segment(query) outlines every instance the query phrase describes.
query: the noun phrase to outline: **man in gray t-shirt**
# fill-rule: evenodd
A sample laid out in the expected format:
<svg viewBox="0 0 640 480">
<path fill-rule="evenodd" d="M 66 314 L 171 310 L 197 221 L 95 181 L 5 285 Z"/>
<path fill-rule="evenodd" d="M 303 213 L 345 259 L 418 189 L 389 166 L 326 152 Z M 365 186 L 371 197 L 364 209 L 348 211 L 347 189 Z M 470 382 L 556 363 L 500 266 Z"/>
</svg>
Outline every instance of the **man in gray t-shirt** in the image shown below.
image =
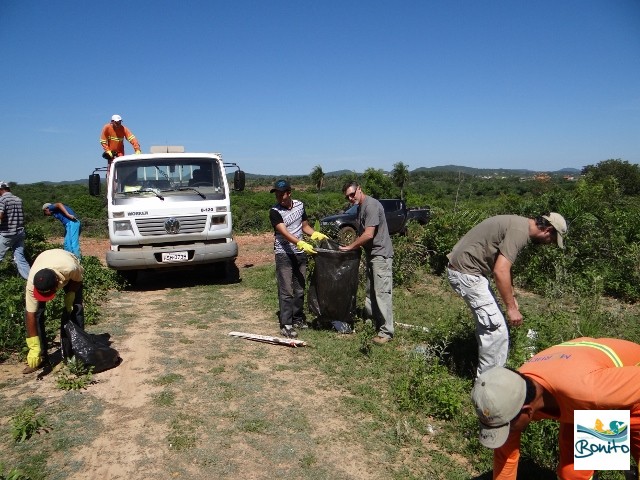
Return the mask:
<svg viewBox="0 0 640 480">
<path fill-rule="evenodd" d="M 350 182 L 344 185 L 343 190 L 346 199 L 351 203 L 359 206 L 357 215 L 358 237 L 349 245 L 339 247 L 343 251 L 355 250 L 361 247 L 365 249 L 367 279 L 366 288 L 365 311 L 374 320 L 377 334 L 372 340 L 375 344 L 383 344 L 389 342 L 393 337 L 394 331 L 392 301 L 392 277 L 393 247 L 388 231 L 384 209 L 379 201 L 364 194 L 357 182 Z"/>
<path fill-rule="evenodd" d="M 452 287 L 465 301 L 471 309 L 475 319 L 479 356 L 477 375 L 496 365 L 505 366 L 508 352 L 508 331 L 505 319 L 498 305 L 493 291 L 489 283 L 489 277 L 493 276 L 497 289 L 504 304 L 510 325 L 517 326 L 521 325 L 523 320 L 512 286 L 511 268 L 521 250 L 530 242 L 541 244 L 556 243 L 563 248 L 563 236 L 567 230 L 566 220 L 557 213 L 552 212 L 532 219 L 514 215 L 501 215 L 488 218 L 474 227 L 458 241 L 448 256 L 449 262 L 447 269 L 448 278 Z"/>
</svg>

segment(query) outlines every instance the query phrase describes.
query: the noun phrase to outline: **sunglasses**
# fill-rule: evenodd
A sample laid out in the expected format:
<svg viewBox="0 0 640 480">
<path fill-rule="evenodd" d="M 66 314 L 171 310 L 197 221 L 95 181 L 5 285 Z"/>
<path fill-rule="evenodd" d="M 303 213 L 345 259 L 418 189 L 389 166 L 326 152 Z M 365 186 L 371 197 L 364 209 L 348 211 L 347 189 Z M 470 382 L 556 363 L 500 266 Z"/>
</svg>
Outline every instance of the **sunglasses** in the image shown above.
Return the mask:
<svg viewBox="0 0 640 480">
<path fill-rule="evenodd" d="M 345 195 L 345 199 L 350 200 L 354 198 L 356 194 L 357 190 L 352 191 L 354 192 Z"/>
</svg>

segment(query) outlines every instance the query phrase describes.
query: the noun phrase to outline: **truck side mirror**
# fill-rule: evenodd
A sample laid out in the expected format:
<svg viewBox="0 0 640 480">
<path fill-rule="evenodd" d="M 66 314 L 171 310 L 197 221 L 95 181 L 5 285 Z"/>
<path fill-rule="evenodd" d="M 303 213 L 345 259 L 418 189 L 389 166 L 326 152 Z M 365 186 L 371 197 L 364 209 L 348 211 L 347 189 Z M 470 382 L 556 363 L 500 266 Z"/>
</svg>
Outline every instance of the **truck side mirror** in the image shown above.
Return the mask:
<svg viewBox="0 0 640 480">
<path fill-rule="evenodd" d="M 234 190 L 239 191 L 243 191 L 245 187 L 245 172 L 241 170 L 236 170 L 234 174 Z"/>
<path fill-rule="evenodd" d="M 89 176 L 89 192 L 91 196 L 99 196 L 100 194 L 100 189 L 101 179 L 99 174 L 95 173 Z"/>
</svg>

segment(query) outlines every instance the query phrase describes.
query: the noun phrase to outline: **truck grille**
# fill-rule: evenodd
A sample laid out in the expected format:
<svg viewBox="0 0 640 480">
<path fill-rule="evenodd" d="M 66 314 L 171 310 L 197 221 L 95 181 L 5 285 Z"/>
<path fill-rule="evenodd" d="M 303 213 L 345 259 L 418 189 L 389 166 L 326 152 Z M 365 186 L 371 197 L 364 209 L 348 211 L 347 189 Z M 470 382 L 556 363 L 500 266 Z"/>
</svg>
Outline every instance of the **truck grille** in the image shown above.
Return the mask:
<svg viewBox="0 0 640 480">
<path fill-rule="evenodd" d="M 165 228 L 165 222 L 171 218 L 177 220 L 180 224 L 180 226 L 178 234 L 185 234 L 200 233 L 204 231 L 206 225 L 207 215 L 203 215 L 201 216 L 184 216 L 153 218 L 140 218 L 135 220 L 136 224 L 141 236 L 168 235 L 167 230 Z"/>
</svg>

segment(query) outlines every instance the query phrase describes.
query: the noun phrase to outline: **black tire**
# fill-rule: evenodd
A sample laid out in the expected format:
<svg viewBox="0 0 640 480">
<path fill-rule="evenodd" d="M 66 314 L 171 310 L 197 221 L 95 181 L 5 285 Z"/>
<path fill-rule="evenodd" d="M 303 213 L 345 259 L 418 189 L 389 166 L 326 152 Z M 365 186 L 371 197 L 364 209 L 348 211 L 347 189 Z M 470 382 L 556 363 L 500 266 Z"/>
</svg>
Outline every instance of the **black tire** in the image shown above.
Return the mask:
<svg viewBox="0 0 640 480">
<path fill-rule="evenodd" d="M 138 270 L 122 270 L 124 271 L 119 271 L 119 273 L 125 280 L 129 286 L 135 286 L 138 280 L 139 272 Z"/>
<path fill-rule="evenodd" d="M 338 240 L 341 245 L 345 246 L 351 244 L 357 237 L 356 231 L 353 227 L 349 226 L 343 226 L 338 233 Z"/>
</svg>

